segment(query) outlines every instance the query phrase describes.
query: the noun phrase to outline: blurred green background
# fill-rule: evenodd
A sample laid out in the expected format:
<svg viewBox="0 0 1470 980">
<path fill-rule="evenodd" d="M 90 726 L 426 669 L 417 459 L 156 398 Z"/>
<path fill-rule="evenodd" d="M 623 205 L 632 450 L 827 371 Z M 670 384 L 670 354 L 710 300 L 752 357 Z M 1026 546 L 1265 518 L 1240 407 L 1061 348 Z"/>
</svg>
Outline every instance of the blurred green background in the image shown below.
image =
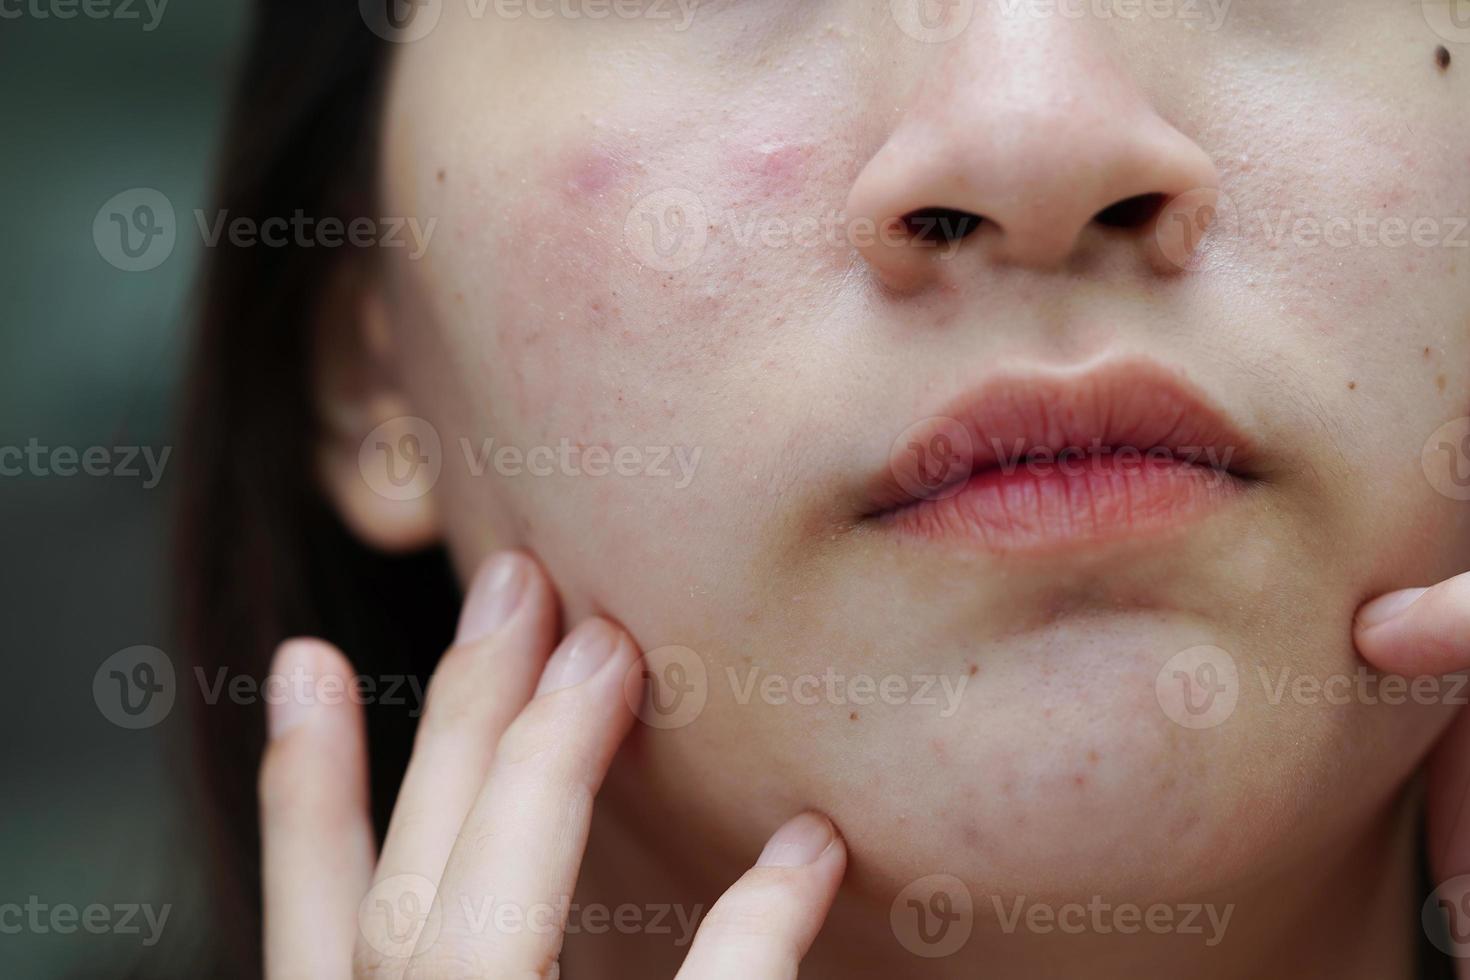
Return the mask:
<svg viewBox="0 0 1470 980">
<path fill-rule="evenodd" d="M 191 212 L 207 206 L 218 133 L 243 34 L 246 7 L 238 0 L 171 0 L 157 17 L 143 2 L 98 4 L 109 16 L 91 18 L 65 0 L 0 0 L 0 187 L 9 231 L 0 250 L 0 453 L 7 447 L 149 447 L 156 457 L 172 446 L 180 367 L 201 245 Z M 166 558 L 173 459 L 150 490 L 147 476 L 44 473 L 11 452 L 0 485 L 6 558 L 0 571 L 6 671 L 0 733 L 6 759 L 0 780 L 0 977 L 113 977 L 145 969 L 148 975 L 191 975 L 187 964 L 199 944 L 209 886 L 196 851 L 197 830 L 179 790 L 188 780 L 187 724 L 181 709 L 148 728 L 130 730 L 109 722 L 93 695 L 93 677 L 111 654 L 141 644 L 170 651 Z M 175 208 L 178 241 L 166 260 L 149 271 L 124 271 L 107 262 L 93 237 L 93 221 L 109 198 L 134 188 L 156 188 Z M 132 921 L 140 932 L 53 929 L 52 909 L 108 905 L 111 924 L 122 924 L 121 906 L 169 907 L 156 941 L 141 910 Z"/>
</svg>

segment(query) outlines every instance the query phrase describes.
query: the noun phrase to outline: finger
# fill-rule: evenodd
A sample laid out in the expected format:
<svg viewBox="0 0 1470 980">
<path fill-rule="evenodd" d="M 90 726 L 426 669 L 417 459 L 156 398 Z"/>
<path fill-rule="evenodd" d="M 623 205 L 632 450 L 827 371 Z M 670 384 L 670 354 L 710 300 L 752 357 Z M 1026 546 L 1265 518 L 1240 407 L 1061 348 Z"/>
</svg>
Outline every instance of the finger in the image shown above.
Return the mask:
<svg viewBox="0 0 1470 980">
<path fill-rule="evenodd" d="M 392 816 L 375 881 L 401 873 L 417 874 L 438 882 L 458 832 L 482 786 L 500 735 L 530 699 L 555 638 L 556 609 L 551 587 L 535 562 L 520 553 L 506 552 L 492 557 L 478 572 L 469 589 L 455 642 L 436 667 L 412 754 Z"/>
<path fill-rule="evenodd" d="M 1359 651 L 1368 662 L 1385 673 L 1407 676 L 1439 675 L 1470 669 L 1470 572 L 1444 581 L 1428 589 L 1407 589 L 1382 596 L 1360 608 L 1354 624 L 1354 639 Z"/>
<path fill-rule="evenodd" d="M 469 586 L 454 643 L 435 669 L 410 761 L 391 818 L 358 939 L 357 964 L 361 973 L 392 976 L 412 952 L 416 937 L 410 930 L 423 921 L 457 835 L 485 779 L 500 735 L 529 700 L 555 638 L 556 605 L 550 584 L 537 564 L 525 554 L 503 551 L 485 562 Z"/>
<path fill-rule="evenodd" d="M 632 725 L 633 713 L 624 691 L 625 680 L 640 658 L 628 634 L 604 620 L 594 619 L 582 624 L 564 640 L 545 667 L 534 698 L 501 737 L 487 780 L 462 829 L 445 870 L 433 916 L 420 937 L 413 963 L 434 976 L 437 966 L 484 971 L 497 976 L 550 976 L 559 954 L 565 916 L 585 848 L 593 801 L 619 743 Z"/>
<path fill-rule="evenodd" d="M 769 841 L 756 864 L 718 900 L 702 923 L 677 980 L 778 980 L 797 977 L 799 965 L 818 933 L 830 909 L 846 867 L 846 846 L 829 820 L 818 813 L 804 813 L 783 826 Z"/>
<path fill-rule="evenodd" d="M 372 873 L 374 844 L 368 801 L 367 759 L 362 710 L 348 692 L 353 691 L 351 667 L 341 653 L 322 641 L 299 639 L 281 645 L 272 667 L 274 694 L 267 699 L 270 737 L 259 775 L 262 840 L 265 975 L 273 980 L 350 976 L 358 904 Z"/>
</svg>

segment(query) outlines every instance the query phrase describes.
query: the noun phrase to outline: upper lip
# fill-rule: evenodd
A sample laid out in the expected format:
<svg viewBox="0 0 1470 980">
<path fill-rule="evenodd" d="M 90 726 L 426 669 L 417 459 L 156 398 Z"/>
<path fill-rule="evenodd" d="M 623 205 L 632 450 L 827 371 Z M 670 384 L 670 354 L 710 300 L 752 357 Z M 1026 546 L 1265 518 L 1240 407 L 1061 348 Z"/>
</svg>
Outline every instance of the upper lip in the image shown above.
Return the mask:
<svg viewBox="0 0 1470 980">
<path fill-rule="evenodd" d="M 1248 478 L 1255 453 L 1251 440 L 1186 377 L 1151 360 L 1120 361 L 1075 372 L 1011 373 L 1000 375 L 939 408 L 933 415 L 908 429 L 893 446 L 887 467 L 873 478 L 869 487 L 870 517 L 932 499 L 915 488 L 929 487 L 935 497 L 987 470 L 1021 463 L 1040 453 L 1111 451 L 1128 448 L 1144 452 L 1161 452 L 1241 478 Z"/>
</svg>

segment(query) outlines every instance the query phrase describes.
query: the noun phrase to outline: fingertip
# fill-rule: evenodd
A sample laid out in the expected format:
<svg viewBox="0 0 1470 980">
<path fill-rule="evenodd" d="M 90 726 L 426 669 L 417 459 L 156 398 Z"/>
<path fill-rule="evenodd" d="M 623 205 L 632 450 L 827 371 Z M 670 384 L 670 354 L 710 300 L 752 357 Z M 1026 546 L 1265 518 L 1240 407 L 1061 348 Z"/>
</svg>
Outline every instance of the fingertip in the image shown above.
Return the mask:
<svg viewBox="0 0 1470 980">
<path fill-rule="evenodd" d="M 801 867 L 814 864 L 835 847 L 841 847 L 842 839 L 833 822 L 821 812 L 806 811 L 786 823 L 771 836 L 756 863 L 756 867 Z"/>
<path fill-rule="evenodd" d="M 538 697 L 579 685 L 599 674 L 610 664 L 628 664 L 637 654 L 637 648 L 628 632 L 612 621 L 598 615 L 582 622 L 563 640 L 546 664 L 536 691 Z"/>
<path fill-rule="evenodd" d="M 1362 606 L 1357 614 L 1356 623 L 1359 629 L 1368 629 L 1385 623 L 1405 612 L 1421 597 L 1430 590 L 1426 588 L 1412 588 L 1392 592 L 1378 597 Z"/>
<path fill-rule="evenodd" d="M 316 637 L 293 637 L 282 642 L 274 653 L 265 689 L 269 738 L 274 741 L 303 726 L 319 715 L 323 700 L 320 695 L 325 677 L 336 677 L 345 695 L 351 688 L 353 669 L 347 657 L 334 645 Z"/>
<path fill-rule="evenodd" d="M 458 645 L 475 642 L 501 629 L 529 599 L 534 598 L 536 590 L 548 588 L 538 564 L 522 551 L 504 550 L 493 553 L 484 560 L 474 574 L 466 591 L 454 642 Z"/>
</svg>

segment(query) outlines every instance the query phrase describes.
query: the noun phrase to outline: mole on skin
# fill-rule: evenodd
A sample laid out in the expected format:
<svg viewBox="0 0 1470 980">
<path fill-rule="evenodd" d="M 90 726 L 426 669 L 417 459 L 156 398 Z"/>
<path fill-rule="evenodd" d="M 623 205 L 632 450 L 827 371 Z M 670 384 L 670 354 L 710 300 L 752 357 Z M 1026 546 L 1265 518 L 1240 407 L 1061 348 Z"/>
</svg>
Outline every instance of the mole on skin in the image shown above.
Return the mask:
<svg viewBox="0 0 1470 980">
<path fill-rule="evenodd" d="M 1436 50 L 1436 61 L 1440 70 L 1445 72 L 1450 66 L 1452 61 L 1452 57 L 1449 51 L 1445 46 L 1441 45 Z"/>
</svg>

